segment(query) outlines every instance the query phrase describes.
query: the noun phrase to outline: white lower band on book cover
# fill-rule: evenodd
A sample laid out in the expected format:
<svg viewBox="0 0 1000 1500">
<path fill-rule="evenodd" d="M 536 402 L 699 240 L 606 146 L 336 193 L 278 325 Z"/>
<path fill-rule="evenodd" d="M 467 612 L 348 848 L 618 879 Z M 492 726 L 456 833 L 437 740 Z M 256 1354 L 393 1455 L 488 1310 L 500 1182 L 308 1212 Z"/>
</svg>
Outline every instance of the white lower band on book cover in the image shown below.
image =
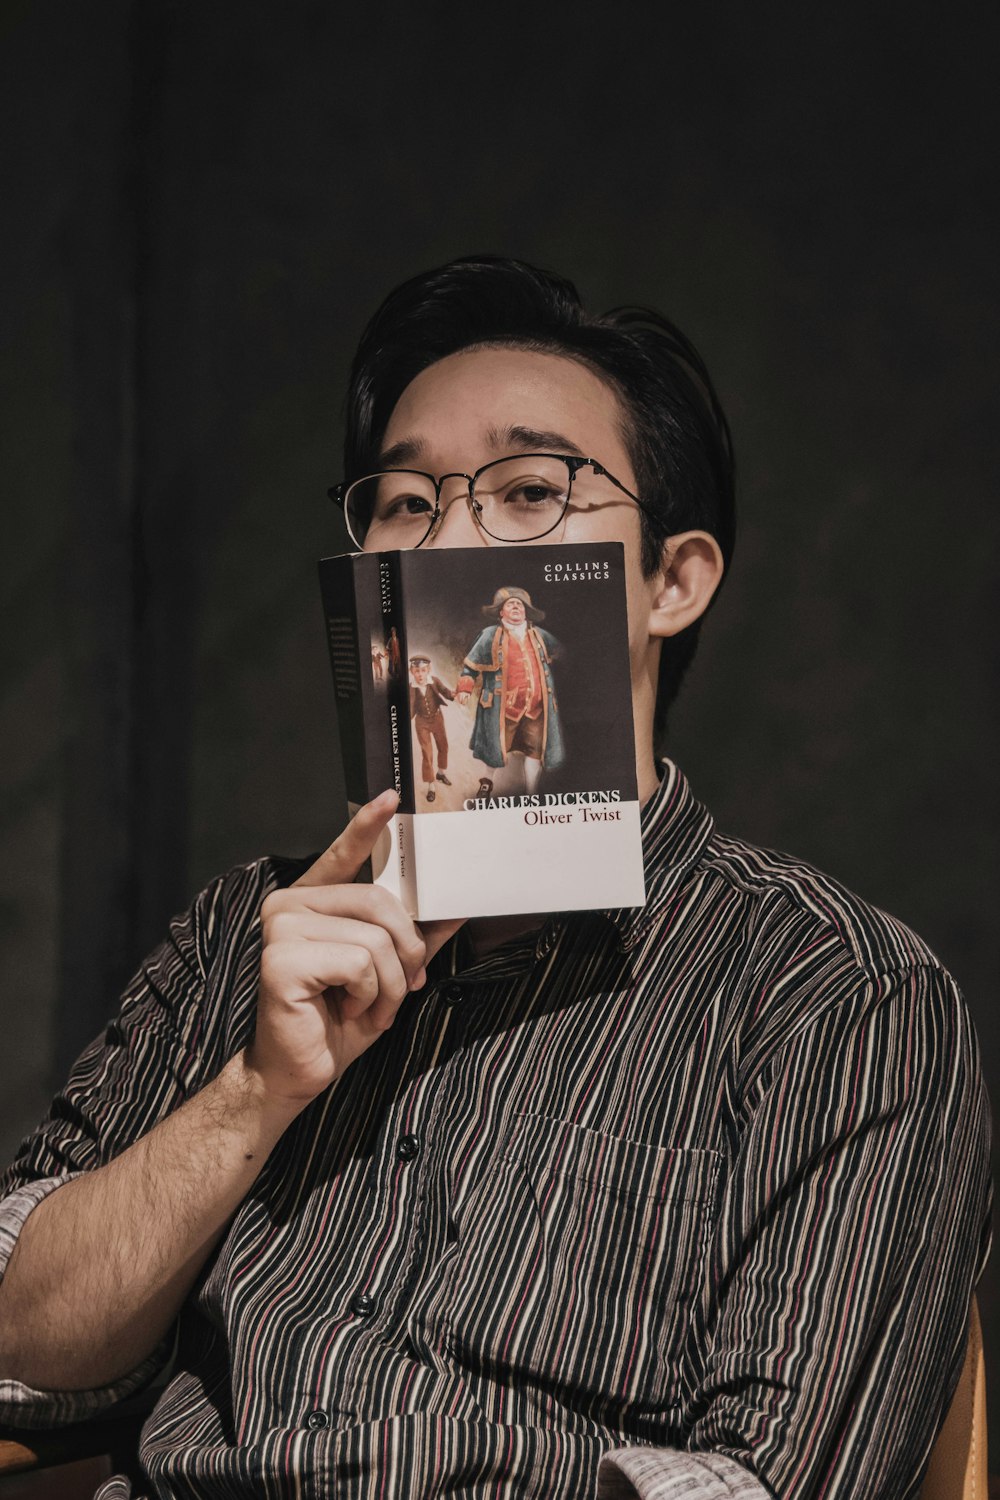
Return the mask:
<svg viewBox="0 0 1000 1500">
<path fill-rule="evenodd" d="M 572 815 L 558 823 L 547 810 L 545 822 L 535 809 L 519 808 L 399 816 L 402 848 L 412 850 L 419 891 L 419 918 L 426 920 L 477 913 L 481 915 L 641 906 L 645 897 L 639 830 L 640 808 L 638 801 L 615 804 L 616 818 L 607 817 L 608 809 L 577 806 L 556 811 Z"/>
</svg>

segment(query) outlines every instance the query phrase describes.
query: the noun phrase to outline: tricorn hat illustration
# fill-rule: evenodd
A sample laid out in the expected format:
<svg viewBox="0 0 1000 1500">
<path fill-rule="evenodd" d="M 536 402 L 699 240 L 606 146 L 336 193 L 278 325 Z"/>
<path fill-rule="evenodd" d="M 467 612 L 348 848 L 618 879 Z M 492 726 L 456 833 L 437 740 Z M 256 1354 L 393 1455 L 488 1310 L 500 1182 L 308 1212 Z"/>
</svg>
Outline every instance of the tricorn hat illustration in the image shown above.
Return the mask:
<svg viewBox="0 0 1000 1500">
<path fill-rule="evenodd" d="M 496 590 L 492 603 L 481 607 L 483 614 L 498 617 L 503 605 L 511 598 L 520 600 L 525 607 L 525 614 L 530 621 L 539 621 L 545 618 L 544 613 L 533 606 L 529 593 L 525 590 L 518 587 L 501 587 Z"/>
</svg>

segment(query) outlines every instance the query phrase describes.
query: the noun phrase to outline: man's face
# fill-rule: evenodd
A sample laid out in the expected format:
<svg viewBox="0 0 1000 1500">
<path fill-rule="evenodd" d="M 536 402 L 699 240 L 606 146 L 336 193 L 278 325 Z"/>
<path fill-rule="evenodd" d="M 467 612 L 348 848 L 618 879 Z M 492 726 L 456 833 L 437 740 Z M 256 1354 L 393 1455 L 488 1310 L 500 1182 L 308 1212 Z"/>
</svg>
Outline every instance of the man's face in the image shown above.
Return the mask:
<svg viewBox="0 0 1000 1500">
<path fill-rule="evenodd" d="M 407 443 L 406 464 L 434 474 L 472 473 L 492 460 L 520 451 L 575 452 L 596 459 L 630 489 L 636 491 L 636 482 L 621 430 L 622 413 L 615 393 L 585 366 L 559 355 L 508 349 L 479 349 L 451 354 L 420 373 L 401 394 L 383 437 L 383 450 Z M 633 680 L 649 680 L 651 643 L 647 625 L 655 583 L 643 578 L 640 560 L 640 511 L 609 482 L 601 487 L 601 502 L 582 509 L 571 503 L 561 524 L 536 545 L 616 540 L 624 543 Z M 424 547 L 518 546 L 488 538 L 474 521 L 462 480 L 446 481 L 442 494 L 442 520 Z"/>
<path fill-rule="evenodd" d="M 500 611 L 500 619 L 510 626 L 517 626 L 525 622 L 526 616 L 525 606 L 521 600 L 516 598 L 510 598 L 505 602 Z"/>
<path fill-rule="evenodd" d="M 438 476 L 448 473 L 471 474 L 489 462 L 519 452 L 563 452 L 595 459 L 635 494 L 638 490 L 622 432 L 623 414 L 614 391 L 587 367 L 560 355 L 509 349 L 478 349 L 451 354 L 420 373 L 401 394 L 383 436 L 383 450 L 398 449 L 391 466 L 416 468 Z M 559 526 L 536 542 L 537 546 L 615 540 L 624 543 L 631 676 L 640 798 L 649 795 L 658 780 L 652 755 L 652 730 L 661 639 L 686 627 L 705 610 L 723 570 L 716 541 L 697 531 L 672 539 L 669 566 L 646 579 L 641 568 L 641 521 L 639 507 L 608 482 L 587 492 L 600 497 L 578 505 L 576 493 Z M 474 521 L 462 479 L 445 482 L 441 496 L 442 518 L 424 547 L 518 546 L 489 538 Z"/>
<path fill-rule="evenodd" d="M 425 663 L 412 666 L 411 672 L 417 686 L 424 687 L 427 683 L 429 679 L 429 665 Z"/>
</svg>

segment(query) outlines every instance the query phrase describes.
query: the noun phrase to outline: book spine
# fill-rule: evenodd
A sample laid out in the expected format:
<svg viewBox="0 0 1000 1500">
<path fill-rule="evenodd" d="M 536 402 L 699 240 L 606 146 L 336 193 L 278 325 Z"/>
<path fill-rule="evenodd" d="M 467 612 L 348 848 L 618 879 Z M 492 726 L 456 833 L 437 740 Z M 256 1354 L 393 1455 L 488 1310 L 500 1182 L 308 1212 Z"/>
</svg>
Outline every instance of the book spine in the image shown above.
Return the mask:
<svg viewBox="0 0 1000 1500">
<path fill-rule="evenodd" d="M 413 854 L 413 823 L 414 807 L 410 717 L 408 641 L 399 552 L 377 553 L 383 636 L 387 644 L 390 671 L 387 684 L 388 728 L 392 778 L 391 783 L 400 799 L 398 811 L 392 822 L 392 856 L 380 881 L 393 889 L 409 914 L 416 915 L 416 885 Z"/>
<path fill-rule="evenodd" d="M 367 751 L 366 721 L 372 710 L 365 700 L 369 695 L 371 672 L 363 626 L 363 608 L 359 614 L 358 597 L 359 570 L 354 566 L 362 559 L 345 556 L 322 559 L 319 570 L 328 646 L 333 677 L 338 731 L 342 755 L 346 793 L 350 804 L 359 805 L 371 796 L 369 757 Z"/>
</svg>

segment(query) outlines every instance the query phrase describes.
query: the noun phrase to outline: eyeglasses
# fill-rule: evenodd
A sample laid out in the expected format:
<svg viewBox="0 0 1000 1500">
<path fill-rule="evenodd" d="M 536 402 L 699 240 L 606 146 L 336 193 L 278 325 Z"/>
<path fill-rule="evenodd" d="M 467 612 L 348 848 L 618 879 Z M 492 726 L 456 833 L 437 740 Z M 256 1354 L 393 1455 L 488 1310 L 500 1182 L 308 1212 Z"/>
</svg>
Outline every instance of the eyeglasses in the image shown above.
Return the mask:
<svg viewBox="0 0 1000 1500">
<path fill-rule="evenodd" d="M 436 477 L 420 471 L 397 469 L 365 476 L 349 484 L 339 484 L 328 491 L 329 497 L 343 508 L 348 531 L 356 547 L 375 551 L 419 548 L 442 520 L 441 491 L 446 479 L 465 480 L 467 501 L 478 526 L 496 540 L 516 543 L 536 540 L 552 532 L 560 523 L 573 497 L 578 507 L 600 504 L 602 493 L 607 499 L 606 480 L 651 515 L 653 511 L 595 459 L 547 453 L 526 453 L 495 460 L 471 474 L 451 473 Z"/>
</svg>

